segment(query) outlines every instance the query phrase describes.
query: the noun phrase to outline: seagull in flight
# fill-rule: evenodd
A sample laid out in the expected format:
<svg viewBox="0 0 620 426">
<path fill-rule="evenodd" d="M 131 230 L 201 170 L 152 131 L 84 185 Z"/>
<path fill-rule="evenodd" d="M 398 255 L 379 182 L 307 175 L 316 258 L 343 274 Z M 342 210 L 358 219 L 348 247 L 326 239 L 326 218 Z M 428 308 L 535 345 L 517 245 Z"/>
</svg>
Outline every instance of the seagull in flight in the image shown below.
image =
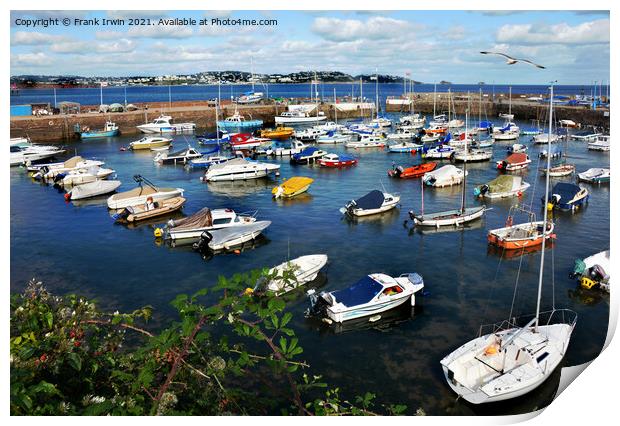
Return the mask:
<svg viewBox="0 0 620 426">
<path fill-rule="evenodd" d="M 507 58 L 507 64 L 510 65 L 516 64 L 518 62 L 525 62 L 537 67 L 538 68 L 545 69 L 545 67 L 541 65 L 535 63 L 529 60 L 520 58 L 515 58 L 503 53 L 496 52 L 482 51 L 479 53 L 484 54 L 490 54 L 502 56 L 506 58 Z"/>
</svg>

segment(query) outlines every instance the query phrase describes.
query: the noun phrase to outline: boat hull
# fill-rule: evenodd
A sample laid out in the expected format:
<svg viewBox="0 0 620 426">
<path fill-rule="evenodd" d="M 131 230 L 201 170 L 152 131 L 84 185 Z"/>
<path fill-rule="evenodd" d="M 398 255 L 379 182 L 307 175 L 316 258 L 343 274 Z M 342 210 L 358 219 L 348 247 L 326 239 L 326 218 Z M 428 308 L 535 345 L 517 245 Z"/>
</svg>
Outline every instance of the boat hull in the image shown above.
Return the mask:
<svg viewBox="0 0 620 426">
<path fill-rule="evenodd" d="M 426 216 L 422 215 L 411 215 L 415 225 L 426 227 L 434 227 L 438 228 L 444 226 L 459 226 L 465 223 L 467 223 L 482 217 L 486 209 L 483 205 L 482 207 L 476 207 L 466 208 L 464 212 L 456 210 L 435 213 Z"/>
</svg>

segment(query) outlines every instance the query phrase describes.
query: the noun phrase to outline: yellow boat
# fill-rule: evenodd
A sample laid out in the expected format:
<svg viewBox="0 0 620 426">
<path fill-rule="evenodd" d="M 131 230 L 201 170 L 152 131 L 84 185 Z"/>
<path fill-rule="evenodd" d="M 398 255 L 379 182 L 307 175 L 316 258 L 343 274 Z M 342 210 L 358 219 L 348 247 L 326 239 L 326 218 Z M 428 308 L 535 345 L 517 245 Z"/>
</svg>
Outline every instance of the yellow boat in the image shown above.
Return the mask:
<svg viewBox="0 0 620 426">
<path fill-rule="evenodd" d="M 287 180 L 280 185 L 273 188 L 272 193 L 274 198 L 291 198 L 300 194 L 307 191 L 313 181 L 313 178 L 304 177 L 298 176 L 300 177 L 293 177 Z"/>
<path fill-rule="evenodd" d="M 264 138 L 284 140 L 288 139 L 294 134 L 294 129 L 291 127 L 278 126 L 276 129 L 271 129 L 261 130 L 260 135 Z"/>
</svg>

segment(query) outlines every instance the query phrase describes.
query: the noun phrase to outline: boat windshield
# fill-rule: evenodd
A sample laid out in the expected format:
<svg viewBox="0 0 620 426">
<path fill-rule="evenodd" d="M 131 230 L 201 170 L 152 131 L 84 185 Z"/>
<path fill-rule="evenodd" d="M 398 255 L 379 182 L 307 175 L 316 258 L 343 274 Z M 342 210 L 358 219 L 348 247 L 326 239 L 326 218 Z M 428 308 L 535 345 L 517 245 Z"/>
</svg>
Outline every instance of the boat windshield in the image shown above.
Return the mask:
<svg viewBox="0 0 620 426">
<path fill-rule="evenodd" d="M 369 302 L 378 294 L 383 290 L 383 285 L 373 279 L 369 276 L 364 277 L 350 287 L 346 289 L 336 291 L 332 293 L 338 303 L 339 302 L 348 307 L 364 304 Z"/>
</svg>

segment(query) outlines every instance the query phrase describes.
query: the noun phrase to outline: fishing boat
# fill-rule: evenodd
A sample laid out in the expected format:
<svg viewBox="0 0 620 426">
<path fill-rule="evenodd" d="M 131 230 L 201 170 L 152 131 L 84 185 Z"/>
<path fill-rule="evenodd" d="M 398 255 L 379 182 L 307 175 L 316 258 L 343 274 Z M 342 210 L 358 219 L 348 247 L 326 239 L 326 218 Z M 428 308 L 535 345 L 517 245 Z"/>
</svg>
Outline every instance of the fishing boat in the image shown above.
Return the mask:
<svg viewBox="0 0 620 426">
<path fill-rule="evenodd" d="M 546 228 L 543 221 L 536 221 L 536 215 L 531 211 L 519 206 L 513 206 L 510 210 L 505 226 L 501 228 L 490 230 L 487 237 L 488 243 L 507 250 L 523 249 L 541 245 L 544 239 L 555 239 L 556 235 L 553 233 L 554 229 L 554 225 L 552 221 L 548 221 Z M 528 214 L 528 221 L 523 223 L 513 224 L 515 214 L 520 212 Z"/>
<path fill-rule="evenodd" d="M 373 273 L 364 277 L 348 288 L 341 290 L 329 292 L 322 292 L 318 294 L 314 291 L 309 292 L 311 306 L 308 312 L 312 315 L 328 318 L 332 321 L 338 323 L 366 316 L 373 316 L 394 308 L 410 301 L 411 306 L 415 306 L 415 294 L 424 288 L 424 283 L 422 277 L 416 273 L 403 274 L 395 278 L 382 273 Z"/>
<path fill-rule="evenodd" d="M 541 305 L 546 238 L 542 238 L 536 309 L 533 317 L 513 317 L 512 308 L 507 320 L 481 328 L 478 337 L 463 345 L 440 361 L 447 383 L 454 392 L 469 403 L 476 404 L 488 403 L 511 399 L 526 394 L 541 385 L 553 372 L 561 362 L 567 350 L 577 317 L 575 312 L 565 309 L 555 309 L 555 303 L 551 312 L 541 312 Z M 549 177 L 547 174 L 544 203 L 548 202 L 549 192 Z M 548 223 L 547 209 L 544 209 L 543 225 Z M 550 101 L 550 123 L 552 115 L 552 101 Z M 553 86 L 551 86 L 551 99 L 553 99 Z M 550 158 L 546 165 L 550 168 Z M 491 332 L 483 334 L 486 329 Z"/>
<path fill-rule="evenodd" d="M 208 231 L 230 227 L 237 227 L 249 225 L 256 222 L 255 213 L 249 214 L 241 213 L 237 214 L 234 210 L 228 208 L 224 209 L 211 209 L 205 207 L 192 215 L 176 220 L 172 219 L 168 221 L 163 231 L 165 238 L 170 240 L 195 239 L 199 238 L 204 231 Z"/>
<path fill-rule="evenodd" d="M 134 150 L 143 150 L 162 147 L 168 147 L 171 143 L 173 139 L 163 137 L 155 136 L 148 136 L 140 139 L 129 144 L 129 149 Z"/>
<path fill-rule="evenodd" d="M 588 149 L 591 150 L 599 151 L 603 151 L 605 152 L 610 151 L 610 135 L 598 135 L 594 141 L 588 143 Z"/>
<path fill-rule="evenodd" d="M 422 158 L 431 159 L 448 159 L 452 157 L 456 150 L 452 147 L 448 145 L 441 144 L 434 147 L 426 148 L 428 147 L 423 147 Z"/>
<path fill-rule="evenodd" d="M 610 292 L 610 279 L 611 267 L 610 250 L 606 250 L 592 255 L 583 259 L 576 259 L 574 269 L 570 276 L 570 277 L 579 279 L 581 287 L 589 290 L 595 287 L 597 287 L 607 292 Z"/>
<path fill-rule="evenodd" d="M 464 171 L 456 166 L 449 164 L 450 165 L 445 165 L 438 169 L 432 171 L 426 172 L 423 176 L 422 180 L 425 185 L 439 188 L 461 184 L 464 179 Z"/>
<path fill-rule="evenodd" d="M 388 176 L 396 178 L 406 179 L 411 178 L 415 178 L 422 177 L 424 174 L 433 170 L 436 168 L 437 164 L 436 162 L 428 162 L 406 168 L 399 166 L 393 165 L 392 169 L 388 170 Z"/>
<path fill-rule="evenodd" d="M 173 118 L 170 116 L 162 114 L 157 118 L 150 123 L 145 124 L 136 126 L 142 133 L 151 134 L 164 133 L 194 131 L 196 127 L 196 124 L 191 122 L 183 123 L 173 123 Z"/>
<path fill-rule="evenodd" d="M 151 198 L 155 201 L 161 201 L 176 197 L 182 197 L 184 190 L 180 188 L 164 188 L 158 187 L 146 178 L 140 175 L 134 175 L 133 179 L 139 186 L 131 190 L 118 193 L 111 196 L 107 199 L 107 204 L 109 209 L 123 209 L 130 206 L 143 205 L 147 200 L 147 198 Z"/>
<path fill-rule="evenodd" d="M 195 249 L 201 251 L 207 250 L 215 252 L 231 250 L 257 238 L 261 235 L 262 231 L 268 227 L 271 223 L 270 221 L 258 221 L 244 226 L 234 226 L 207 231 L 202 233 L 198 242 L 193 244 Z"/>
<path fill-rule="evenodd" d="M 65 200 L 78 200 L 95 197 L 100 195 L 104 195 L 116 191 L 121 184 L 121 182 L 117 180 L 99 180 L 72 187 L 64 196 Z"/>
<path fill-rule="evenodd" d="M 501 175 L 488 183 L 474 188 L 474 195 L 478 197 L 483 197 L 489 199 L 495 199 L 519 196 L 530 187 L 529 183 L 522 181 L 522 176 L 505 175 Z"/>
<path fill-rule="evenodd" d="M 408 141 L 410 142 L 403 142 L 395 144 L 388 144 L 388 151 L 394 153 L 412 153 L 422 149 L 425 146 L 422 144 L 418 144 Z"/>
<path fill-rule="evenodd" d="M 324 167 L 338 168 L 351 166 L 355 165 L 359 162 L 356 158 L 342 154 L 329 153 L 324 156 L 319 160 L 319 164 Z"/>
<path fill-rule="evenodd" d="M 350 140 L 349 136 L 338 133 L 334 133 L 333 131 L 329 131 L 328 133 L 320 136 L 316 139 L 316 144 L 344 144 Z"/>
<path fill-rule="evenodd" d="M 317 162 L 322 157 L 327 154 L 327 152 L 316 147 L 310 147 L 304 148 L 301 152 L 293 155 L 292 156 L 290 162 L 296 164 L 309 164 Z"/>
<path fill-rule="evenodd" d="M 60 183 L 64 186 L 75 186 L 100 180 L 104 180 L 115 172 L 115 170 L 100 167 L 99 165 L 85 169 L 76 169 L 56 175 L 54 182 Z"/>
<path fill-rule="evenodd" d="M 528 147 L 526 146 L 527 145 L 515 143 L 517 144 L 513 144 L 508 147 L 507 146 L 507 151 L 509 154 L 518 153 L 523 153 L 527 151 Z"/>
<path fill-rule="evenodd" d="M 279 175 L 280 165 L 255 161 L 249 161 L 243 158 L 234 158 L 223 163 L 211 165 L 207 170 L 202 180 L 208 182 L 222 181 L 245 180 L 263 178 L 273 173 Z"/>
<path fill-rule="evenodd" d="M 360 140 L 352 140 L 345 143 L 345 147 L 350 148 L 356 149 L 371 148 L 384 148 L 386 139 L 384 137 L 372 135 L 361 135 Z"/>
<path fill-rule="evenodd" d="M 261 127 L 263 123 L 263 120 L 257 119 L 252 119 L 246 120 L 245 117 L 240 114 L 236 108 L 233 115 L 228 117 L 223 120 L 216 121 L 218 128 L 227 130 L 232 129 L 243 129 Z"/>
<path fill-rule="evenodd" d="M 589 196 L 588 190 L 572 183 L 560 182 L 553 187 L 551 197 L 548 205 L 550 207 L 562 210 L 569 210 L 574 211 L 588 202 Z M 544 203 L 544 197 L 540 199 Z"/>
<path fill-rule="evenodd" d="M 301 131 L 296 132 L 295 137 L 297 139 L 306 142 L 312 142 L 317 140 L 321 136 L 325 135 L 326 131 L 318 129 L 312 128 L 308 128 Z"/>
<path fill-rule="evenodd" d="M 28 165 L 33 162 L 48 159 L 64 153 L 65 151 L 62 149 L 54 147 L 40 147 L 36 146 L 28 147 L 22 147 L 11 145 L 10 148 L 10 166 L 16 166 L 24 164 Z"/>
<path fill-rule="evenodd" d="M 153 208 L 148 208 L 146 203 L 132 206 L 128 206 L 120 212 L 114 215 L 115 222 L 133 223 L 166 215 L 180 210 L 186 202 L 185 198 L 179 196 L 157 201 L 153 201 Z"/>
<path fill-rule="evenodd" d="M 188 148 L 182 150 L 171 153 L 165 152 L 161 152 L 157 153 L 153 160 L 155 163 L 166 164 L 184 164 L 188 163 L 192 159 L 196 159 L 202 157 L 203 154 L 199 152 L 194 148 L 190 146 L 186 147 Z"/>
<path fill-rule="evenodd" d="M 265 151 L 267 155 L 283 157 L 281 156 L 291 156 L 298 153 L 309 146 L 300 141 L 296 140 L 292 140 L 285 146 L 279 146 L 275 145 Z"/>
<path fill-rule="evenodd" d="M 512 171 L 521 170 L 527 168 L 531 162 L 531 160 L 527 154 L 521 152 L 519 153 L 514 153 L 509 155 L 503 160 L 497 162 L 497 169 L 505 171 Z"/>
<path fill-rule="evenodd" d="M 317 115 L 313 116 L 307 112 L 301 110 L 297 111 L 291 111 L 283 112 L 278 116 L 275 117 L 275 124 L 308 124 L 321 122 L 326 120 L 327 118 L 322 111 L 317 112 Z"/>
<path fill-rule="evenodd" d="M 290 178 L 278 186 L 274 187 L 272 191 L 273 198 L 291 198 L 303 193 L 307 191 L 314 180 L 314 179 L 306 177 L 300 176 L 296 176 L 291 178 Z"/>
<path fill-rule="evenodd" d="M 82 129 L 78 124 L 78 131 L 76 132 L 81 139 L 87 139 L 107 137 L 111 137 L 115 136 L 119 134 L 119 127 L 115 123 L 108 120 L 105 124 L 103 129 L 98 129 L 92 130 L 88 127 Z"/>
<path fill-rule="evenodd" d="M 320 271 L 326 264 L 329 256 L 322 254 L 303 256 L 287 261 L 270 269 L 267 273 L 268 279 L 259 280 L 253 290 L 255 294 L 272 293 L 277 296 L 287 293 L 301 286 L 314 280 Z"/>
<path fill-rule="evenodd" d="M 265 129 L 260 131 L 260 136 L 263 138 L 282 140 L 286 140 L 292 137 L 295 133 L 295 129 L 291 127 L 279 126 L 275 129 Z"/>
<path fill-rule="evenodd" d="M 610 169 L 606 168 L 591 168 L 587 170 L 578 174 L 578 180 L 590 183 L 606 183 L 610 182 Z"/>
<path fill-rule="evenodd" d="M 241 149 L 239 150 L 257 148 L 266 143 L 271 143 L 270 139 L 266 138 L 258 137 L 260 138 L 255 137 L 250 133 L 238 133 L 231 136 L 230 142 L 231 149 Z"/>
</svg>

